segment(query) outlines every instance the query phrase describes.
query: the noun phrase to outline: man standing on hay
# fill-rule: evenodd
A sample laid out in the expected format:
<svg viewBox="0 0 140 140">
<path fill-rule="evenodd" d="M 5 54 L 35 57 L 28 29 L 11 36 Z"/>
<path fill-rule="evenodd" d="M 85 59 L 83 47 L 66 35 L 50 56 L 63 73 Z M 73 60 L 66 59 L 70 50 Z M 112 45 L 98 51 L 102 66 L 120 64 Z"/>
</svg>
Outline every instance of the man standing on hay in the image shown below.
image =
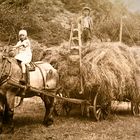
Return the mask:
<svg viewBox="0 0 140 140">
<path fill-rule="evenodd" d="M 78 19 L 78 23 L 79 23 L 81 27 L 81 31 L 82 35 L 81 33 L 82 41 L 84 43 L 88 43 L 86 42 L 91 41 L 91 37 L 93 26 L 93 20 L 90 14 L 91 14 L 91 9 L 88 7 L 84 7 L 82 10 L 82 17 L 81 15 Z"/>
</svg>

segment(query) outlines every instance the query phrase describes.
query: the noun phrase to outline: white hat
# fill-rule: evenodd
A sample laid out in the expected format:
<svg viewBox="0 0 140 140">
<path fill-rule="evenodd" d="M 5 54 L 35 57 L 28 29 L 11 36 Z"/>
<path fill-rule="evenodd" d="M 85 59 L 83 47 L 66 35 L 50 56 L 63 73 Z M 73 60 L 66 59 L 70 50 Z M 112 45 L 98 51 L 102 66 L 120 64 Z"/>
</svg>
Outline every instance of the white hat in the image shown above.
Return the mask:
<svg viewBox="0 0 140 140">
<path fill-rule="evenodd" d="M 27 31 L 25 30 L 20 30 L 19 32 L 19 36 L 22 35 L 28 36 L 27 35 Z"/>
</svg>

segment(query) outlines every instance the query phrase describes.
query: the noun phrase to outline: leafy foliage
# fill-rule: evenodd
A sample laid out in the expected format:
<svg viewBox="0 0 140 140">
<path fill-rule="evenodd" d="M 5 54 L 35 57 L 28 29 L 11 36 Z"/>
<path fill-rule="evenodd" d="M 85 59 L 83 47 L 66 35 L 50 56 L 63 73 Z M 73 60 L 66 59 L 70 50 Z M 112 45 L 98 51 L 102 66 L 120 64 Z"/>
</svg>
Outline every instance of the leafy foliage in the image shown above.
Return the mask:
<svg viewBox="0 0 140 140">
<path fill-rule="evenodd" d="M 18 39 L 17 35 L 19 30 L 23 28 L 28 30 L 29 36 L 48 46 L 52 45 L 56 45 L 60 44 L 64 40 L 68 40 L 70 31 L 67 27 L 67 30 L 63 24 L 64 20 L 68 20 L 66 24 L 70 27 L 70 21 L 72 15 L 79 15 L 80 11 L 84 6 L 88 6 L 92 9 L 91 16 L 93 17 L 94 23 L 93 35 L 94 35 L 103 41 L 107 41 L 108 39 L 112 41 L 119 41 L 120 19 L 123 13 L 127 16 L 127 19 L 123 19 L 124 26 L 123 31 L 123 42 L 129 44 L 133 44 L 139 40 L 139 34 L 140 24 L 139 26 L 140 18 L 140 14 L 136 13 L 130 13 L 125 7 L 120 0 L 120 2 L 117 1 L 115 4 L 112 3 L 108 0 L 78 0 L 40 0 L 41 1 L 33 0 L 35 1 L 27 0 L 2 0 L 0 3 L 0 40 L 9 42 L 10 43 Z M 69 19 L 65 19 L 67 14 Z M 61 18 L 61 20 L 56 20 L 57 18 Z"/>
</svg>

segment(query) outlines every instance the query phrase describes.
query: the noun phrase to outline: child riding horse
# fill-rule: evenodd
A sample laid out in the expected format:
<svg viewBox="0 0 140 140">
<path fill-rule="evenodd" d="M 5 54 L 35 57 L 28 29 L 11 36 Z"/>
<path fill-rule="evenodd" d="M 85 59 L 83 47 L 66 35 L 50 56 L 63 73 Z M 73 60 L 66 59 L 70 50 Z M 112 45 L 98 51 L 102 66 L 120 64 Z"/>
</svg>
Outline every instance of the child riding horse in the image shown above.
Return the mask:
<svg viewBox="0 0 140 140">
<path fill-rule="evenodd" d="M 32 57 L 31 46 L 30 42 L 27 36 L 27 31 L 25 30 L 20 30 L 19 33 L 19 39 L 18 43 L 13 47 L 18 50 L 18 52 L 15 57 L 15 59 L 16 59 L 21 62 L 22 74 L 22 78 L 20 80 L 21 83 L 24 84 L 26 83 L 26 65 L 25 67 L 26 63 L 28 65 L 31 61 Z"/>
</svg>

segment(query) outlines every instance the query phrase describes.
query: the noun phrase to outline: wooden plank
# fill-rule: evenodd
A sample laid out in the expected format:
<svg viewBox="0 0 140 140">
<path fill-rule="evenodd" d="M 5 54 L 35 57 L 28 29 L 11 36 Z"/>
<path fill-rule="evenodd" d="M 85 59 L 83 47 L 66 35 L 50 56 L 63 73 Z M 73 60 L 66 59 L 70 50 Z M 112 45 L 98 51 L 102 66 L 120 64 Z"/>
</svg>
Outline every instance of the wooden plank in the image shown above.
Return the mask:
<svg viewBox="0 0 140 140">
<path fill-rule="evenodd" d="M 61 97 L 57 95 L 52 94 L 56 91 L 54 90 L 47 90 L 45 91 L 37 89 L 33 87 L 30 87 L 29 91 L 36 92 L 37 93 L 41 93 L 37 95 L 43 94 L 47 96 L 52 97 L 63 100 L 65 100 L 65 101 L 77 104 L 82 104 L 89 105 L 90 104 L 89 101 L 80 99 L 71 98 Z M 16 83 L 12 81 L 8 81 L 8 84 L 12 85 L 16 87 L 25 89 L 27 87 L 20 84 Z"/>
</svg>

